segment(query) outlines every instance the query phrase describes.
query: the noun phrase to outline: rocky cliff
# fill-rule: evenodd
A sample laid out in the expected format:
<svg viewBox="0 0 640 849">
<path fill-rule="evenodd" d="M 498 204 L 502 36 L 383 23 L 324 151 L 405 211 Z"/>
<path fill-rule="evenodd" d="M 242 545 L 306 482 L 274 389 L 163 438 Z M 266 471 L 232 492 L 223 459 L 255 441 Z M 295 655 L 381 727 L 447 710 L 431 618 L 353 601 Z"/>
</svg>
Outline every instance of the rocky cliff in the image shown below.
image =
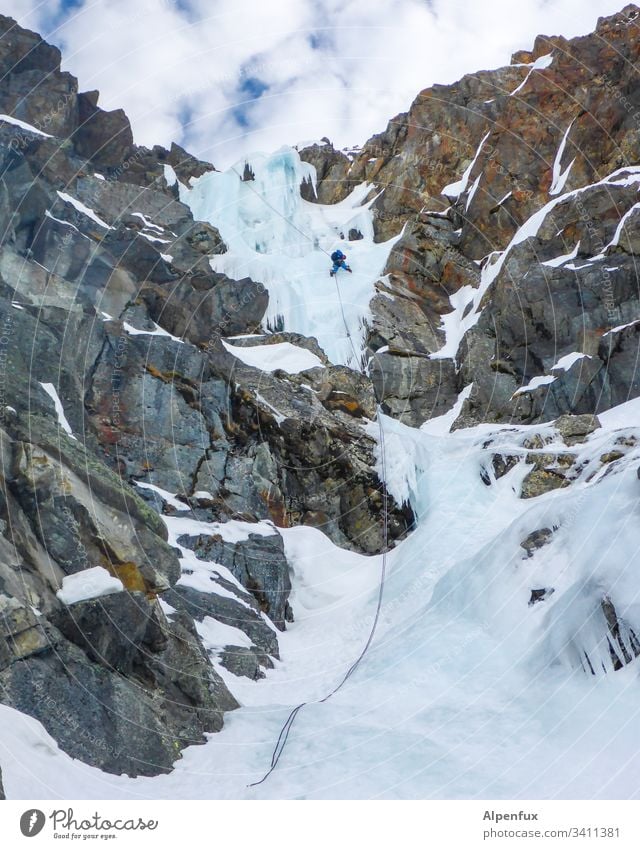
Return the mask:
<svg viewBox="0 0 640 849">
<path fill-rule="evenodd" d="M 540 422 L 567 413 L 598 412 L 637 394 L 639 386 L 635 368 L 638 303 L 636 260 L 640 100 L 636 71 L 640 48 L 638 8 L 632 4 L 613 16 L 599 20 L 595 33 L 570 40 L 557 36 L 538 36 L 531 51 L 518 51 L 509 67 L 475 73 L 450 86 L 436 85 L 420 93 L 407 113 L 395 117 L 384 132 L 371 138 L 359 152 L 346 154 L 318 144 L 300 153 L 318 169 L 320 200 L 334 203 L 364 180 L 384 190 L 373 203 L 378 239 L 402 232 L 389 260 L 375 300 L 369 341 L 372 353 L 378 350 L 373 375 L 377 391 L 390 412 L 413 426 L 448 409 L 466 386 L 474 385 L 459 414 L 458 427 L 482 421 Z"/>
<path fill-rule="evenodd" d="M 360 422 L 375 415 L 375 400 L 369 383 L 322 358 L 308 375 L 267 374 L 238 362 L 221 343 L 222 337 L 259 332 L 269 296 L 252 279 L 232 280 L 212 271 L 208 257 L 226 249 L 216 229 L 196 220 L 178 198 L 177 183 L 211 170 L 175 145 L 169 150 L 136 147 L 126 115 L 99 109 L 96 92 L 78 93 L 76 78 L 60 71 L 60 52 L 8 18 L 0 18 L 0 171 L 1 456 L 0 533 L 0 697 L 2 702 L 37 718 L 69 754 L 114 773 L 153 774 L 170 769 L 183 748 L 222 728 L 224 712 L 238 707 L 219 671 L 259 679 L 279 655 L 277 634 L 291 618 L 289 568 L 278 528 L 305 523 L 322 528 L 339 544 L 372 554 L 382 548 L 382 486 L 375 471 L 374 440 L 364 433 Z M 392 508 L 391 537 L 402 537 L 412 522 L 409 508 Z M 298 384 L 340 388 L 340 397 L 304 390 Z M 210 645 L 212 621 L 221 635 Z M 313 340 L 294 340 L 315 350 Z"/>
<path fill-rule="evenodd" d="M 8 18 L 0 18 L 0 221 L 3 235 L 0 250 L 0 701 L 40 720 L 67 753 L 110 772 L 149 775 L 169 771 L 183 748 L 222 728 L 225 712 L 237 708 L 233 678 L 260 679 L 279 659 L 278 635 L 296 615 L 282 528 L 317 527 L 343 548 L 374 555 L 385 546 L 385 502 L 390 546 L 405 537 L 414 524 L 411 508 L 391 497 L 377 473 L 377 447 L 371 426 L 378 408 L 413 427 L 449 412 L 455 429 L 483 421 L 537 423 L 558 419 L 558 433 L 582 438 L 597 426 L 595 414 L 640 393 L 636 365 L 640 308 L 637 281 L 640 100 L 634 70 L 640 50 L 639 11 L 631 5 L 582 39 L 539 36 L 532 50 L 514 55 L 511 66 L 424 90 L 410 109 L 353 154 L 322 143 L 299 152 L 318 177 L 299 186 L 305 199 L 332 205 L 368 182 L 377 242 L 398 236 L 378 282 L 365 328 L 368 367 L 361 372 L 329 361 L 317 340 L 266 322 L 270 293 L 261 282 L 212 270 L 229 248 L 214 222 L 196 221 L 180 190 L 214 169 L 179 148 L 136 147 L 126 115 L 100 109 L 96 92 L 79 93 L 74 76 L 61 72 L 59 51 Z M 522 496 L 528 498 L 570 482 L 573 456 L 540 453 L 544 444 L 519 446 L 531 467 Z M 309 358 L 297 369 L 257 367 L 242 352 L 256 346 L 288 346 Z M 513 455 L 493 449 L 484 482 L 493 483 L 513 466 Z M 341 237 L 356 243 L 363 233 L 351 227 Z M 547 538 L 525 539 L 532 551 Z"/>
</svg>

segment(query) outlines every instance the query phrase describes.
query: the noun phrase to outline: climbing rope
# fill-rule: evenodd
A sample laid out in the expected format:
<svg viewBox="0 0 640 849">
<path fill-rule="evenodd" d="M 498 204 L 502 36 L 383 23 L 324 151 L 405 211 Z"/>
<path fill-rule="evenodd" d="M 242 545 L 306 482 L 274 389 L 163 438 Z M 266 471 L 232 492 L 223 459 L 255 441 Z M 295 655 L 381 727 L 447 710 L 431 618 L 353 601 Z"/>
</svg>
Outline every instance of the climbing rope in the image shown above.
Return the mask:
<svg viewBox="0 0 640 849">
<path fill-rule="evenodd" d="M 388 496 L 385 484 L 386 476 L 386 452 L 381 408 L 378 404 L 376 416 L 378 422 L 382 488 L 383 540 L 381 570 L 376 608 L 371 628 L 367 639 L 363 648 L 337 685 L 322 698 L 311 702 L 303 702 L 293 708 L 282 727 L 272 754 L 270 767 L 261 779 L 248 785 L 248 787 L 255 787 L 265 782 L 277 767 L 289 737 L 291 729 L 300 711 L 309 704 L 323 704 L 338 693 L 357 669 L 369 650 L 374 638 L 380 618 L 386 578 L 388 546 Z M 321 247 L 316 241 L 287 218 L 251 185 L 251 181 L 246 181 L 233 167 L 232 169 L 238 177 L 274 212 L 305 238 L 310 240 L 314 248 L 318 248 L 330 258 L 330 254 Z M 347 321 L 336 273 L 334 276 L 340 309 L 347 337 L 350 343 L 354 357 L 355 370 L 366 376 L 364 367 L 358 354 Z"/>
<path fill-rule="evenodd" d="M 261 779 L 248 785 L 248 787 L 258 786 L 266 781 L 276 768 L 288 740 L 291 729 L 300 711 L 309 704 L 322 704 L 326 702 L 340 690 L 357 669 L 367 653 L 373 641 L 379 622 L 386 580 L 388 545 L 388 497 L 384 481 L 386 477 L 386 461 L 381 409 L 378 404 L 377 417 L 379 429 L 381 464 L 383 487 L 383 545 L 381 570 L 377 603 L 373 621 L 367 640 L 360 653 L 337 685 L 322 698 L 311 702 L 304 702 L 297 705 L 290 713 L 281 730 L 272 755 L 270 767 Z"/>
</svg>

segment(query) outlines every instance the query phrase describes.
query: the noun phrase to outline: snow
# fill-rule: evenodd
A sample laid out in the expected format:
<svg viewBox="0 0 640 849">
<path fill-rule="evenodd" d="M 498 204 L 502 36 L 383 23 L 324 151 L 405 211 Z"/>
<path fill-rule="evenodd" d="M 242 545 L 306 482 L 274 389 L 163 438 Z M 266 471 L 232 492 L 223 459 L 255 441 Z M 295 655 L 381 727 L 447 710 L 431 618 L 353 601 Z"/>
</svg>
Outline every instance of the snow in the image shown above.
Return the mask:
<svg viewBox="0 0 640 849">
<path fill-rule="evenodd" d="M 13 125 L 21 129 L 45 138 L 52 138 L 53 136 L 42 131 L 30 124 L 5 114 L 0 114 L 0 121 Z"/>
<path fill-rule="evenodd" d="M 163 239 L 156 236 L 151 235 L 143 231 L 139 231 L 137 235 L 141 236 L 153 244 L 170 244 L 172 240 L 170 239 Z"/>
<path fill-rule="evenodd" d="M 574 364 L 576 362 L 584 358 L 591 359 L 591 356 L 580 352 L 571 352 L 558 360 L 551 368 L 552 371 L 559 370 L 568 371 Z"/>
<path fill-rule="evenodd" d="M 452 199 L 457 200 L 467 187 L 470 175 L 486 140 L 489 136 L 491 131 L 488 131 L 481 141 L 472 160 L 459 180 L 442 188 L 440 193 L 445 196 Z"/>
<path fill-rule="evenodd" d="M 184 341 L 168 332 L 154 323 L 154 331 L 136 329 L 128 323 L 123 321 L 123 329 L 130 335 L 137 336 L 135 335 L 156 336 L 167 337 L 180 344 L 184 344 Z"/>
<path fill-rule="evenodd" d="M 510 96 L 513 96 L 523 89 L 532 74 L 535 70 L 541 70 L 551 66 L 553 59 L 553 54 L 551 53 L 540 57 L 533 63 L 529 65 L 530 69 L 525 78 L 519 85 L 519 86 L 510 93 Z"/>
<path fill-rule="evenodd" d="M 270 410 L 274 415 L 277 425 L 280 427 L 287 417 L 283 414 L 269 402 L 258 392 L 255 392 L 256 400 L 262 404 Z"/>
<path fill-rule="evenodd" d="M 171 263 L 173 262 L 173 256 L 169 254 L 163 254 L 161 253 L 160 255 L 162 259 L 166 262 Z"/>
<path fill-rule="evenodd" d="M 39 383 L 52 400 L 53 400 L 59 424 L 62 428 L 74 441 L 76 438 L 73 433 L 70 425 L 65 415 L 63 407 L 54 385 L 50 383 L 43 383 Z"/>
<path fill-rule="evenodd" d="M 603 427 L 613 430 L 628 427 L 637 427 L 640 420 L 640 398 L 636 398 L 598 414 L 598 417 Z"/>
<path fill-rule="evenodd" d="M 81 202 L 65 192 L 57 191 L 57 195 L 66 203 L 72 205 L 75 209 L 89 218 L 100 226 L 108 230 L 113 229 L 105 222 L 91 209 Z"/>
<path fill-rule="evenodd" d="M 219 229 L 228 251 L 210 258 L 212 268 L 234 279 L 249 277 L 267 288 L 269 295 L 267 321 L 273 324 L 281 317 L 284 321 L 284 329 L 315 337 L 331 362 L 356 365 L 364 348 L 364 322 L 370 318 L 369 302 L 375 294 L 375 284 L 399 235 L 385 242 L 375 243 L 371 206 L 379 192 L 369 183 L 360 184 L 341 204 L 329 205 L 307 202 L 300 197 L 299 187 L 304 179 L 315 182 L 315 168 L 301 160 L 294 148 L 285 147 L 270 155 L 258 154 L 249 158 L 256 180 L 241 181 L 245 159 L 226 172 L 210 172 L 191 182 L 191 187 L 180 186 L 180 200 L 190 206 L 195 219 L 210 222 Z M 347 254 L 353 273 L 339 272 L 335 279 L 328 277 L 331 264 L 329 256 L 338 246 Z M 347 243 L 346 238 L 351 228 L 361 231 L 363 239 Z M 346 331 L 345 321 L 356 348 L 355 354 Z"/>
<path fill-rule="evenodd" d="M 622 217 L 617 227 L 614 235 L 607 247 L 617 246 L 618 244 L 627 220 L 637 209 L 640 209 L 640 201 L 631 207 Z"/>
<path fill-rule="evenodd" d="M 560 144 L 554 161 L 552 175 L 552 184 L 548 192 L 552 196 L 560 194 L 564 187 L 572 167 L 575 161 L 575 157 L 571 161 L 565 170 L 561 172 L 561 163 L 569 133 L 574 122 L 572 121 L 567 128 Z"/>
<path fill-rule="evenodd" d="M 135 485 L 143 489 L 149 490 L 157 494 L 168 504 L 178 511 L 187 511 L 191 509 L 190 506 L 183 501 L 179 500 L 176 496 L 157 486 L 146 482 L 139 481 L 135 481 Z"/>
<path fill-rule="evenodd" d="M 50 219 L 56 222 L 72 229 L 77 232 L 84 237 L 87 238 L 75 225 L 70 222 L 65 221 L 56 217 L 48 210 L 45 211 L 45 216 Z"/>
<path fill-rule="evenodd" d="M 541 263 L 544 266 L 551 267 L 553 268 L 558 267 L 576 258 L 580 244 L 579 240 L 575 247 L 570 253 L 559 256 L 547 261 Z"/>
<path fill-rule="evenodd" d="M 205 616 L 202 621 L 196 623 L 196 628 L 205 648 L 209 651 L 218 651 L 229 645 L 244 647 L 251 647 L 253 644 L 247 635 L 240 629 L 223 623 L 209 616 Z"/>
<path fill-rule="evenodd" d="M 548 385 L 558 379 L 554 376 L 544 375 L 532 378 L 530 382 L 525 386 L 520 387 L 513 395 L 512 397 L 528 392 L 532 391 L 544 385 Z"/>
<path fill-rule="evenodd" d="M 140 218 L 146 228 L 154 230 L 159 233 L 165 233 L 164 228 L 160 227 L 149 220 L 143 213 L 138 212 L 134 212 L 130 214 L 134 217 Z"/>
<path fill-rule="evenodd" d="M 178 179 L 175 170 L 168 164 L 164 164 L 163 171 L 164 177 L 168 187 L 174 186 L 178 183 Z"/>
<path fill-rule="evenodd" d="M 254 523 L 235 520 L 224 522 L 206 522 L 190 518 L 167 516 L 161 516 L 162 519 L 168 530 L 170 544 L 179 547 L 177 540 L 182 535 L 200 535 L 219 536 L 227 542 L 235 543 L 248 540 L 250 535 L 269 536 L 277 533 L 273 523 L 264 521 Z"/>
<path fill-rule="evenodd" d="M 636 799 L 640 780 L 636 662 L 613 673 L 600 601 L 607 594 L 628 626 L 638 629 L 640 593 L 636 568 L 640 539 L 636 508 L 640 449 L 631 447 L 607 476 L 589 477 L 621 431 L 640 436 L 640 398 L 599 415 L 603 426 L 574 448 L 579 477 L 570 487 L 525 501 L 517 496 L 523 476 L 532 468 L 523 462 L 487 487 L 479 476 L 495 452 L 519 453 L 524 438 L 536 433 L 553 436 L 552 426 L 481 426 L 438 435 L 383 418 L 383 425 L 393 444 L 389 486 L 406 483 L 417 519 L 416 530 L 389 553 L 380 619 L 373 645 L 345 687 L 331 701 L 317 703 L 341 678 L 367 641 L 377 604 L 382 560 L 339 548 L 318 530 L 303 526 L 280 530 L 292 573 L 292 604 L 297 620 L 279 635 L 281 659 L 260 683 L 224 675 L 243 707 L 225 716 L 224 730 L 209 736 L 205 745 L 187 748 L 170 775 L 135 779 L 103 773 L 65 755 L 36 720 L 0 705 L 0 762 L 9 799 L 117 798 L 186 799 L 384 799 Z M 263 785 L 247 788 L 267 771 L 276 739 L 293 706 L 308 702 L 295 722 L 279 766 Z M 247 645 L 247 637 L 208 621 L 199 630 L 214 655 L 224 644 Z M 519 542 L 540 527 L 556 528 L 548 543 L 527 559 Z M 165 517 L 173 545 L 176 533 L 201 527 L 183 518 Z M 528 605 L 532 588 L 554 588 L 543 602 Z M 207 570 L 215 580 L 218 566 L 201 562 L 203 584 Z M 585 671 L 585 651 L 598 674 Z"/>
<path fill-rule="evenodd" d="M 468 194 L 466 201 L 465 208 L 465 212 L 468 211 L 474 196 L 477 190 L 478 186 L 484 172 L 481 172 L 476 179 L 473 184 Z"/>
<path fill-rule="evenodd" d="M 612 328 L 604 333 L 603 336 L 618 332 L 639 323 L 640 319 L 638 319 L 631 322 L 621 325 L 615 326 L 617 327 Z"/>
<path fill-rule="evenodd" d="M 277 369 L 281 369 L 291 374 L 296 374 L 302 371 L 318 367 L 324 368 L 324 364 L 317 355 L 308 350 L 287 342 L 243 347 L 233 346 L 223 340 L 222 344 L 228 352 L 245 364 L 266 372 L 271 372 Z"/>
<path fill-rule="evenodd" d="M 173 615 L 176 611 L 176 609 L 170 605 L 159 596 L 158 601 L 159 605 L 165 616 L 169 616 Z"/>
<path fill-rule="evenodd" d="M 83 601 L 101 597 L 123 591 L 124 587 L 121 581 L 109 573 L 104 567 L 96 566 L 63 578 L 62 587 L 55 595 L 66 605 L 70 605 Z"/>
</svg>

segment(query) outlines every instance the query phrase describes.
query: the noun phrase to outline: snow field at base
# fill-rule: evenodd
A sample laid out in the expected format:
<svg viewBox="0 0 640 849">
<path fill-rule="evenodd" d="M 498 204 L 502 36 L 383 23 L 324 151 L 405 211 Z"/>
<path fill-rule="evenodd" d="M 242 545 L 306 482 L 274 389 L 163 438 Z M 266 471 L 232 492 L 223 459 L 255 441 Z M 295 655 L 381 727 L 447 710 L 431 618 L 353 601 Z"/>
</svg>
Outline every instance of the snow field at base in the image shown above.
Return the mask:
<svg viewBox="0 0 640 849">
<path fill-rule="evenodd" d="M 260 683 L 239 678 L 216 665 L 243 707 L 225 716 L 225 727 L 204 745 L 189 748 L 170 775 L 135 780 L 103 774 L 63 755 L 36 721 L 1 706 L 0 761 L 9 798 L 291 798 L 637 798 L 640 793 L 638 671 L 635 662 L 613 673 L 600 601 L 606 594 L 626 624 L 640 630 L 640 584 L 635 567 L 640 547 L 638 448 L 629 446 L 624 459 L 602 466 L 598 458 L 622 436 L 639 435 L 640 399 L 602 414 L 603 426 L 581 444 L 566 448 L 550 425 L 500 428 L 490 424 L 449 434 L 441 421 L 438 435 L 384 418 L 385 438 L 403 458 L 390 468 L 390 488 L 409 494 L 417 516 L 417 529 L 390 553 L 380 621 L 372 647 L 343 689 L 326 703 L 316 703 L 339 682 L 366 642 L 375 612 L 382 559 L 341 550 L 315 529 L 301 527 L 281 530 L 292 571 L 294 621 L 280 637 L 281 659 Z M 523 440 L 535 432 L 554 440 L 540 451 L 573 451 L 582 470 L 570 487 L 527 500 L 517 497 L 522 480 L 532 467 L 524 463 Z M 280 728 L 294 706 L 308 702 L 297 718 L 278 768 L 263 785 L 247 788 L 266 772 Z M 491 473 L 492 453 L 523 454 L 523 459 L 507 475 L 485 486 L 480 473 Z M 520 543 L 532 530 L 556 527 L 549 542 L 528 559 Z M 197 531 L 190 518 L 166 517 L 173 544 L 180 533 Z M 544 601 L 529 606 L 531 590 L 545 586 L 556 590 Z M 584 672 L 583 652 L 601 667 L 597 676 Z M 237 522 L 229 533 L 240 536 L 257 526 Z M 211 624 L 211 646 L 229 638 Z"/>
<path fill-rule="evenodd" d="M 369 319 L 369 303 L 375 294 L 375 284 L 398 237 L 382 243 L 373 242 L 373 220 L 370 208 L 377 194 L 373 185 L 361 183 L 341 204 L 325 205 L 308 202 L 300 197 L 300 185 L 304 179 L 315 184 L 315 168 L 301 160 L 294 148 L 283 147 L 271 155 L 254 155 L 248 162 L 255 176 L 254 180 L 243 181 L 244 159 L 226 172 L 210 172 L 192 181 L 190 187 L 180 186 L 180 199 L 190 207 L 195 219 L 206 221 L 217 227 L 228 248 L 226 253 L 211 257 L 212 268 L 237 280 L 248 277 L 265 286 L 269 294 L 267 319 L 273 328 L 282 317 L 285 330 L 316 338 L 332 363 L 359 366 L 345 331 L 346 322 L 359 358 L 363 345 L 363 323 Z M 337 247 L 346 253 L 352 272 L 339 271 L 335 280 L 329 276 L 332 263 L 329 256 Z M 351 241 L 347 238 L 351 228 L 360 232 L 363 238 Z"/>
</svg>

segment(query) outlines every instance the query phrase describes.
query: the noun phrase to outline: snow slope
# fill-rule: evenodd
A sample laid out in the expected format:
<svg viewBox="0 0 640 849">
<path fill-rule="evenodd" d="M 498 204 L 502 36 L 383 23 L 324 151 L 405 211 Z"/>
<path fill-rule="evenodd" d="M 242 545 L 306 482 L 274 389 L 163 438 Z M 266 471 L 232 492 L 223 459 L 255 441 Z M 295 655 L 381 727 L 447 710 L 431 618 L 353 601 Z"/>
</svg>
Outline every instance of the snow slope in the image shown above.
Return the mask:
<svg viewBox="0 0 640 849">
<path fill-rule="evenodd" d="M 218 228 L 229 250 L 210 259 L 212 267 L 234 279 L 248 277 L 265 285 L 269 293 L 268 319 L 273 327 L 278 320 L 285 322 L 283 329 L 316 337 L 332 362 L 354 365 L 355 356 L 345 330 L 345 319 L 355 343 L 358 356 L 362 349 L 363 323 L 369 316 L 368 304 L 375 293 L 374 286 L 398 237 L 382 243 L 374 243 L 371 207 L 376 195 L 373 186 L 365 183 L 359 186 L 342 202 L 334 205 L 315 204 L 301 199 L 299 187 L 303 180 L 315 182 L 315 168 L 301 161 L 296 149 L 284 147 L 270 155 L 256 154 L 249 161 L 255 179 L 243 181 L 245 160 L 224 172 L 210 172 L 192 181 L 190 188 L 180 184 L 180 199 L 190 206 L 195 218 L 209 222 Z M 335 282 L 328 274 L 332 265 L 329 256 L 338 246 L 347 254 L 353 274 L 340 271 Z M 348 242 L 349 230 L 358 230 L 363 238 Z"/>
<path fill-rule="evenodd" d="M 282 659 L 261 683 L 224 675 L 244 707 L 226 717 L 224 730 L 199 747 L 188 749 L 172 774 L 151 779 L 108 776 L 63 755 L 35 721 L 0 706 L 0 753 L 5 787 L 10 798 L 118 797 L 169 798 L 637 798 L 640 793 L 640 741 L 637 661 L 613 673 L 600 599 L 610 597 L 623 621 L 638 630 L 640 622 L 640 583 L 635 566 L 640 548 L 637 467 L 640 463 L 638 404 L 635 400 L 603 415 L 603 427 L 574 448 L 581 471 L 572 486 L 526 501 L 517 496 L 521 482 L 529 467 L 522 462 L 488 487 L 481 478 L 495 452 L 522 453 L 523 440 L 535 431 L 553 440 L 544 451 L 566 450 L 550 425 L 514 428 L 485 425 L 448 434 L 446 428 L 417 430 L 384 418 L 385 436 L 404 460 L 392 466 L 390 487 L 410 496 L 418 516 L 418 529 L 390 554 L 380 623 L 372 648 L 345 687 L 327 703 L 314 703 L 338 682 L 367 639 L 375 609 L 382 560 L 338 549 L 314 528 L 295 528 L 282 531 L 293 573 L 295 622 L 280 639 Z M 278 733 L 291 708 L 302 701 L 310 702 L 299 715 L 278 768 L 260 787 L 247 788 L 266 771 Z M 540 527 L 556 528 L 550 542 L 528 559 L 519 542 Z M 624 458 L 604 466 L 598 458 L 621 437 L 627 440 Z M 531 589 L 554 587 L 547 600 L 530 606 Z M 169 518 L 173 538 L 189 519 Z M 225 635 L 209 634 L 211 652 Z M 585 661 L 585 652 L 596 672 L 592 675 Z"/>
</svg>

